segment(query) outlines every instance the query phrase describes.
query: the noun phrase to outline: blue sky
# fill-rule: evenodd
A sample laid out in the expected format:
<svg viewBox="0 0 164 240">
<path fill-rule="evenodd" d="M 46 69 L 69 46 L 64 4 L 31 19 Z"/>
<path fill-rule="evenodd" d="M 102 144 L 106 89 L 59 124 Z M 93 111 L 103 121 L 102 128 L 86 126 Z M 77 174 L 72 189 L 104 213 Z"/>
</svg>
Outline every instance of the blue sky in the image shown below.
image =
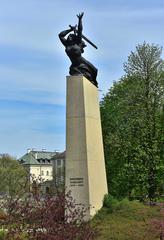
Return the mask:
<svg viewBox="0 0 164 240">
<path fill-rule="evenodd" d="M 98 46 L 98 51 L 88 45 L 83 56 L 98 68 L 98 78 L 100 93 L 100 98 L 111 87 L 114 80 L 118 80 L 123 74 L 123 64 L 126 60 L 130 52 L 134 50 L 136 45 L 145 42 L 158 44 L 164 47 L 164 31 L 162 30 L 164 25 L 164 0 L 158 0 L 69 0 L 0 0 L 0 91 L 0 153 L 8 153 L 16 157 L 19 157 L 26 152 L 26 148 L 35 148 L 39 150 L 44 148 L 51 151 L 56 150 L 61 151 L 65 149 L 65 127 L 66 83 L 65 78 L 68 74 L 70 62 L 66 56 L 63 47 L 58 38 L 58 33 L 67 28 L 69 24 L 75 24 L 77 20 L 76 14 L 83 11 L 85 12 L 83 20 L 84 30 L 84 34 Z"/>
</svg>

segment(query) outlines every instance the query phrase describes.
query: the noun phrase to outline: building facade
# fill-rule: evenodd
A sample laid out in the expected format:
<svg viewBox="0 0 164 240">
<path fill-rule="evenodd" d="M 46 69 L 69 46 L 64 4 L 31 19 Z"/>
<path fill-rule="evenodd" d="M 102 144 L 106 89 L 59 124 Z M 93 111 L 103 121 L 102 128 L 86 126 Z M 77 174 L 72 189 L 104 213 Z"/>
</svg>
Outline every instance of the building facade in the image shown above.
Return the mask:
<svg viewBox="0 0 164 240">
<path fill-rule="evenodd" d="M 53 177 L 56 182 L 56 183 L 59 187 L 59 185 L 64 185 L 65 183 L 65 154 L 66 156 L 65 151 L 61 153 L 55 153 L 57 154 L 53 156 L 52 159 L 53 173 Z"/>
<path fill-rule="evenodd" d="M 27 153 L 20 158 L 18 159 L 21 165 L 22 164 L 29 173 L 29 178 L 30 182 L 36 182 L 41 183 L 42 187 L 42 192 L 48 192 L 53 188 L 64 185 L 64 181 L 65 157 L 65 152 L 60 153 L 58 152 L 39 151 L 33 150 L 28 149 Z"/>
<path fill-rule="evenodd" d="M 32 150 L 28 150 L 27 153 L 20 158 L 19 157 L 19 162 L 23 165 L 28 172 L 31 179 L 38 179 L 38 181 L 41 180 L 43 181 L 52 180 L 53 176 L 52 160 L 52 157 L 56 155 L 56 152 L 38 151 Z"/>
</svg>

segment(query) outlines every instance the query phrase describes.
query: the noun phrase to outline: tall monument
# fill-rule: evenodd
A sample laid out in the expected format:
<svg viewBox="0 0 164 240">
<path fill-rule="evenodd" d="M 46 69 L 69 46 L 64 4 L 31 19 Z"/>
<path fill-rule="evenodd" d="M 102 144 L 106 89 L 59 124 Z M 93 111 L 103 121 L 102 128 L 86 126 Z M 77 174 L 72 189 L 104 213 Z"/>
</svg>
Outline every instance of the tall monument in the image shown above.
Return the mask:
<svg viewBox="0 0 164 240">
<path fill-rule="evenodd" d="M 72 63 L 69 72 L 71 76 L 67 76 L 67 83 L 66 122 L 66 150 L 65 173 L 65 182 L 67 190 L 71 190 L 72 195 L 77 204 L 84 204 L 86 208 L 88 208 L 86 219 L 88 219 L 93 216 L 102 206 L 104 196 L 107 192 L 107 186 L 105 166 L 103 146 L 101 125 L 99 105 L 98 94 L 98 84 L 96 79 L 97 75 L 97 69 L 88 61 L 81 56 L 86 46 L 84 40 L 89 43 L 94 47 L 97 48 L 91 41 L 82 34 L 82 21 L 83 13 L 78 15 L 78 27 L 69 25 L 70 29 L 60 32 L 59 37 L 65 48 L 65 50 Z M 69 34 L 67 38 L 65 36 Z"/>
</svg>

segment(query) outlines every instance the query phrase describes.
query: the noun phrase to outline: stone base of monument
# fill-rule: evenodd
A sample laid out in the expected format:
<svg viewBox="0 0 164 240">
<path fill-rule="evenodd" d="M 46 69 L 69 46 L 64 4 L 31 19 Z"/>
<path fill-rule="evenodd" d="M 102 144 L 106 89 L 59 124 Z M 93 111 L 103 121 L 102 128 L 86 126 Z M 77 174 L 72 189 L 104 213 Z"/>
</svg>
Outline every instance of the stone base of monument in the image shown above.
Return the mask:
<svg viewBox="0 0 164 240">
<path fill-rule="evenodd" d="M 77 204 L 84 204 L 86 208 L 88 208 L 86 219 L 90 219 L 102 206 L 104 196 L 107 192 L 107 185 L 105 167 L 103 147 L 101 124 L 98 95 L 98 89 L 87 79 L 81 75 L 79 76 L 71 76 L 67 77 L 67 102 L 66 125 L 66 152 L 65 175 L 65 182 L 67 191 L 71 189 L 71 193 Z"/>
</svg>

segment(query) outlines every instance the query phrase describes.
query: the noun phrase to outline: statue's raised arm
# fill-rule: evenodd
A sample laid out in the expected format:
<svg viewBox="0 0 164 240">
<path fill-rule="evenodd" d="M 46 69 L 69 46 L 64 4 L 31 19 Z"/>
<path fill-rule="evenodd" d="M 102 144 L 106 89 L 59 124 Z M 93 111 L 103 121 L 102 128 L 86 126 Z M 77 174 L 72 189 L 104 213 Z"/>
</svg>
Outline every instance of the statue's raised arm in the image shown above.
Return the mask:
<svg viewBox="0 0 164 240">
<path fill-rule="evenodd" d="M 77 29 L 77 25 L 73 26 L 69 24 L 69 29 L 63 31 L 59 33 L 59 37 L 62 43 L 65 47 L 65 50 L 72 63 L 70 67 L 70 72 L 69 70 L 70 75 L 83 75 L 96 86 L 98 86 L 96 79 L 97 73 L 97 69 L 88 61 L 84 58 L 83 59 L 82 54 L 86 45 L 83 39 L 89 43 L 94 47 L 97 48 L 91 41 L 82 34 L 83 28 L 82 24 L 82 20 L 84 13 L 81 13 L 77 15 L 78 19 L 78 27 Z M 69 34 L 67 37 L 65 35 Z"/>
<path fill-rule="evenodd" d="M 82 32 L 83 28 L 82 23 L 82 18 L 84 14 L 85 13 L 80 13 L 82 14 L 78 14 L 77 16 L 79 20 L 78 23 L 78 36 L 82 41 Z"/>
</svg>

